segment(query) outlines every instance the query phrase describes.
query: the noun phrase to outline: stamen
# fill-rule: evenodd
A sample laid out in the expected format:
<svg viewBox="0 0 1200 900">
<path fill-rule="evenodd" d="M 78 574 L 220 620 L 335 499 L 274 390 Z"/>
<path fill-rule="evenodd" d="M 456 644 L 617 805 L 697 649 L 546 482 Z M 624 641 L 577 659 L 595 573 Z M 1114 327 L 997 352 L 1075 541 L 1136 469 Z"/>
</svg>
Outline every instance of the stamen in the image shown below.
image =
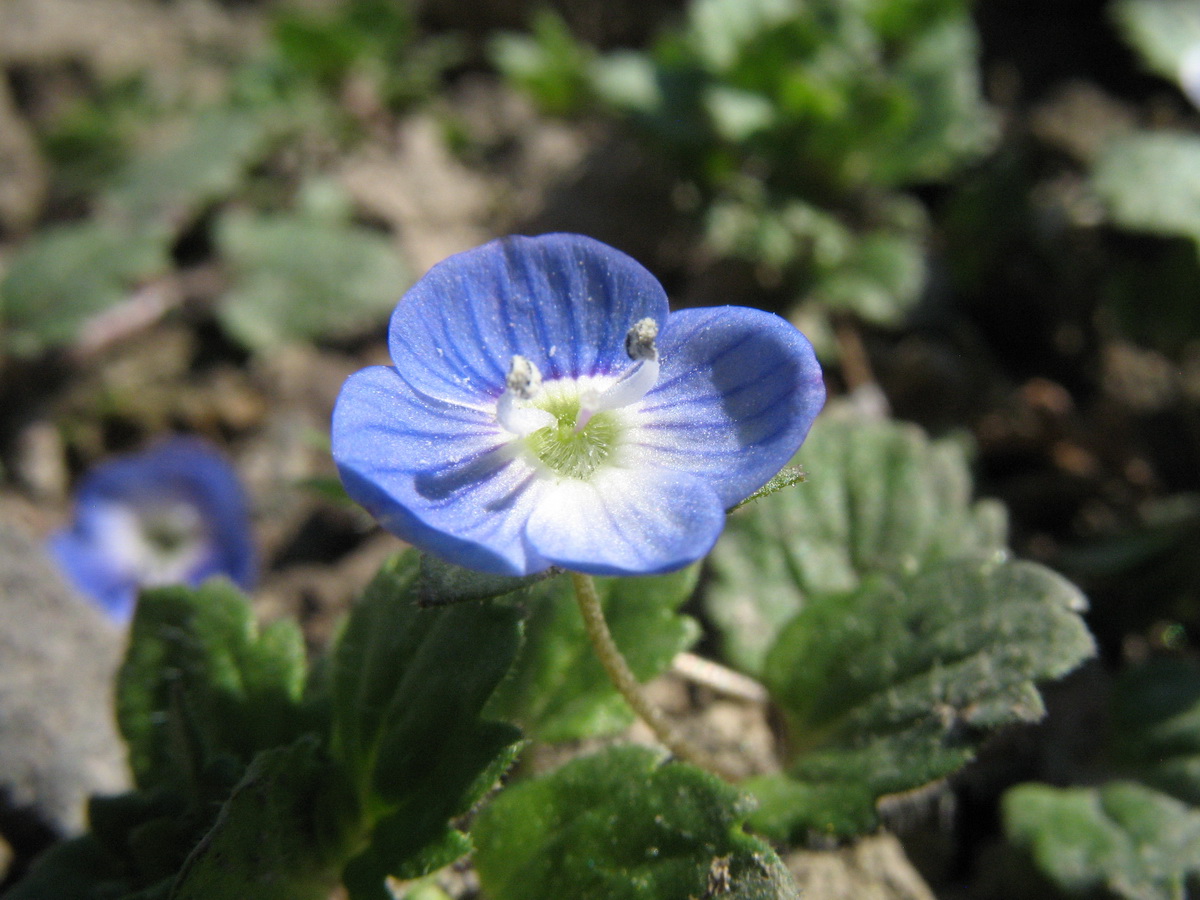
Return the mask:
<svg viewBox="0 0 1200 900">
<path fill-rule="evenodd" d="M 530 406 L 517 406 L 517 400 L 529 401 L 540 391 L 542 380 L 540 372 L 532 362 L 523 356 L 514 355 L 506 379 L 506 390 L 497 401 L 496 416 L 497 422 L 506 430 L 518 436 L 527 436 L 542 428 L 556 423 L 555 417 L 546 410 Z"/>
<path fill-rule="evenodd" d="M 659 356 L 655 342 L 658 332 L 657 322 L 650 318 L 643 318 L 634 324 L 626 335 L 625 350 L 635 364 L 616 381 L 602 392 L 587 391 L 580 397 L 580 410 L 576 423 L 576 432 L 581 431 L 596 412 L 628 406 L 644 397 L 656 385 L 659 375 Z"/>
</svg>

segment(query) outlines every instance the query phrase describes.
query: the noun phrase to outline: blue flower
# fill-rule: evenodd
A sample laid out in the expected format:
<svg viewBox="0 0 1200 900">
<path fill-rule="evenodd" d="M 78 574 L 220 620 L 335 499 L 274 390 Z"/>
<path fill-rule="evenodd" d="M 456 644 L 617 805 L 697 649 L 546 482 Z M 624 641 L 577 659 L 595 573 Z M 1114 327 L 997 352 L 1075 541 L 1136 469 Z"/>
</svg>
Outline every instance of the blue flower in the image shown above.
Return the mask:
<svg viewBox="0 0 1200 900">
<path fill-rule="evenodd" d="M 651 574 L 680 568 L 706 555 L 723 529 L 725 511 L 768 481 L 796 452 L 825 398 L 821 374 L 809 342 L 784 319 L 756 309 L 725 307 L 668 312 L 667 296 L 652 275 L 627 255 L 587 237 L 558 233 L 535 238 L 509 237 L 454 256 L 433 267 L 401 300 L 390 321 L 389 348 L 394 365 L 369 367 L 349 377 L 336 403 L 332 432 L 333 454 L 347 492 L 395 535 L 452 563 L 494 574 L 530 574 L 554 565 L 593 575 Z"/>
<path fill-rule="evenodd" d="M 50 537 L 49 550 L 70 581 L 120 623 L 131 617 L 140 588 L 172 584 L 197 585 L 213 575 L 225 575 L 244 589 L 252 587 L 255 577 L 255 554 L 244 496 L 234 471 L 221 455 L 198 438 L 172 438 L 141 454 L 120 458 L 98 466 L 85 477 L 76 491 L 72 525 Z"/>
</svg>

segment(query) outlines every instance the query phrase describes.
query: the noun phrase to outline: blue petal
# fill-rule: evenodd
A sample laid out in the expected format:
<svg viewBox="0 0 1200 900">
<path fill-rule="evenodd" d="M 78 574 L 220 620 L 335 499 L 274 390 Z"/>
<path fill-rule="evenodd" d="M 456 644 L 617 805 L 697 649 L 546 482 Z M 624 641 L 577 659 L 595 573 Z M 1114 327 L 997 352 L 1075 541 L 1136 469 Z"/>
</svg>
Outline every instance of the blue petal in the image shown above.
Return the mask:
<svg viewBox="0 0 1200 900">
<path fill-rule="evenodd" d="M 530 545 L 548 560 L 567 569 L 596 575 L 627 575 L 656 574 L 681 568 L 707 555 L 723 528 L 725 512 L 715 493 L 699 479 L 681 473 L 640 469 L 610 468 L 599 470 L 589 481 L 566 479 L 548 488 L 529 520 L 527 534 Z"/>
<path fill-rule="evenodd" d="M 47 547 L 52 557 L 67 580 L 85 596 L 91 599 L 113 620 L 120 623 L 127 622 L 132 615 L 139 588 L 137 580 L 119 557 L 108 551 L 108 543 L 105 539 L 105 522 L 107 517 L 103 508 L 94 506 L 78 513 L 71 527 L 57 532 L 50 537 Z"/>
<path fill-rule="evenodd" d="M 246 590 L 256 581 L 256 555 L 245 498 L 234 470 L 218 452 L 199 439 L 182 437 L 168 440 L 143 453 L 118 459 L 97 467 L 85 477 L 76 491 L 74 517 L 70 528 L 51 537 L 50 550 L 69 579 L 117 620 L 126 620 L 131 613 L 139 586 L 138 576 L 117 544 L 115 517 L 121 507 L 136 511 L 163 501 L 182 501 L 197 509 L 208 537 L 206 551 L 186 576 L 186 583 L 195 586 L 213 575 L 225 575 Z"/>
<path fill-rule="evenodd" d="M 501 393 L 512 356 L 521 354 L 532 361 L 546 379 L 615 372 L 629 365 L 623 346 L 628 329 L 639 319 L 650 316 L 661 324 L 667 316 L 667 299 L 656 279 L 634 259 L 597 241 L 579 235 L 554 234 L 537 237 L 507 237 L 451 257 L 430 269 L 405 295 L 392 316 L 388 344 L 399 376 L 421 394 L 471 406 L 492 402 Z"/>
<path fill-rule="evenodd" d="M 392 368 L 377 366 L 356 372 L 344 385 L 335 406 L 332 428 L 332 451 L 343 482 L 350 496 L 369 510 L 386 529 L 416 546 L 464 566 L 499 574 L 526 574 L 545 569 L 550 563 L 525 546 L 524 526 L 543 486 L 530 462 L 513 452 L 512 436 L 497 426 L 492 413 L 417 395 Z"/>
<path fill-rule="evenodd" d="M 819 365 L 807 339 L 784 319 L 759 310 L 735 307 L 684 310 L 671 315 L 658 341 L 662 363 L 659 383 L 642 401 L 635 444 L 629 448 L 629 463 L 691 473 L 709 482 L 725 508 L 731 507 L 764 484 L 786 464 L 800 446 L 824 401 L 825 393 Z"/>
</svg>

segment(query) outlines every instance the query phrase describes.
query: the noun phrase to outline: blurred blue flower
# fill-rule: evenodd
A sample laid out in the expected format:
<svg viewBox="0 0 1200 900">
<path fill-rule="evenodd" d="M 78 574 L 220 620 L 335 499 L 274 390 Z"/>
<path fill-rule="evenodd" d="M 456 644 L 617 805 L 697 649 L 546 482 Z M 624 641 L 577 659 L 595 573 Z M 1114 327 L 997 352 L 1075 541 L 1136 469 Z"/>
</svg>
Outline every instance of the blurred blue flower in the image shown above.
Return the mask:
<svg viewBox="0 0 1200 900">
<path fill-rule="evenodd" d="M 130 619 L 140 588 L 172 584 L 197 585 L 212 575 L 224 575 L 246 590 L 255 580 L 255 553 L 243 491 L 231 466 L 216 450 L 197 438 L 172 438 L 142 453 L 106 462 L 87 474 L 76 491 L 72 525 L 50 537 L 49 550 L 71 582 L 120 623 Z"/>
<path fill-rule="evenodd" d="M 453 563 L 491 573 L 524 575 L 555 566 L 592 574 L 647 574 L 675 570 L 706 555 L 723 529 L 725 511 L 768 481 L 795 453 L 825 399 L 821 373 L 809 342 L 783 318 L 753 308 L 723 307 L 668 312 L 667 296 L 653 276 L 629 256 L 587 237 L 557 235 L 505 238 L 449 258 L 431 269 L 401 300 L 390 321 L 389 348 L 394 365 L 370 367 L 353 374 L 342 388 L 333 416 L 333 454 L 348 493 L 398 536 Z"/>
</svg>

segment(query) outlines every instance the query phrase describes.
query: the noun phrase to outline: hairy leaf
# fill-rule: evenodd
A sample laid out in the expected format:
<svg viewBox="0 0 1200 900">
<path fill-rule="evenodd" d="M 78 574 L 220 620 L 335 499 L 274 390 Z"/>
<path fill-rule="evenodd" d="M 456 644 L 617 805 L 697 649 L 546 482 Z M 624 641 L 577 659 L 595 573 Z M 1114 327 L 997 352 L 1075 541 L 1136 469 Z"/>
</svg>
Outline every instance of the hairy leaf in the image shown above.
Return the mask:
<svg viewBox="0 0 1200 900">
<path fill-rule="evenodd" d="M 375 830 L 370 845 L 350 864 L 345 877 L 353 898 L 387 898 L 383 881 L 386 875 L 416 877 L 459 856 L 467 846 L 447 822 L 471 807 L 494 783 L 518 749 L 520 734 L 513 726 L 480 719 L 480 711 L 511 664 L 519 644 L 519 613 L 498 603 L 475 603 L 425 609 L 418 608 L 419 554 L 409 550 L 384 566 L 353 610 L 337 645 L 330 674 L 334 705 L 333 754 L 349 771 L 368 828 Z"/>
<path fill-rule="evenodd" d="M 620 747 L 573 761 L 553 773 L 510 787 L 479 815 L 471 831 L 477 847 L 476 863 L 484 889 L 495 900 L 659 900 L 663 898 L 716 897 L 744 900 L 794 900 L 799 896 L 788 873 L 768 845 L 746 834 L 740 825 L 748 809 L 748 798 L 712 775 L 682 763 L 661 764 L 661 754 L 645 747 Z"/>
<path fill-rule="evenodd" d="M 910 574 L 942 561 L 1001 550 L 1005 543 L 1004 511 L 997 503 L 971 501 L 972 486 L 963 450 L 949 441 L 930 442 L 916 426 L 858 419 L 835 408 L 818 419 L 797 458 L 806 472 L 805 483 L 768 496 L 730 517 L 727 529 L 711 557 L 715 577 L 707 595 L 707 611 L 723 633 L 725 654 L 732 662 L 754 675 L 761 672 L 765 655 L 782 627 L 813 598 L 853 590 L 869 574 Z"/>
<path fill-rule="evenodd" d="M 1040 719 L 1045 710 L 1033 682 L 1063 675 L 1095 652 L 1093 642 L 1079 614 L 1086 607 L 1082 595 L 1066 580 L 1038 564 L 988 560 L 950 563 L 905 580 L 873 577 L 848 594 L 815 599 L 786 627 L 765 663 L 764 680 L 787 718 L 789 747 L 786 782 L 771 778 L 750 786 L 763 799 L 763 810 L 751 820 L 773 836 L 794 838 L 810 828 L 849 835 L 874 826 L 876 800 L 885 795 L 910 790 L 949 774 L 967 762 L 988 732 L 1007 723 Z"/>
<path fill-rule="evenodd" d="M 1131 782 L 1112 782 L 1097 788 L 1062 789 L 1030 783 L 1008 791 L 1003 804 L 1006 831 L 1012 841 L 1029 846 L 1040 867 L 1063 889 L 1079 892 L 1102 888 L 1130 900 L 1175 900 L 1187 896 L 1187 884 L 1195 886 L 1200 875 L 1200 812 L 1156 791 Z"/>
<path fill-rule="evenodd" d="M 131 766 L 140 787 L 192 781 L 208 767 L 226 760 L 240 771 L 259 751 L 291 743 L 303 729 L 301 698 L 306 670 L 302 636 L 294 623 L 282 619 L 259 632 L 247 599 L 225 580 L 212 580 L 199 588 L 165 587 L 144 592 L 132 622 L 129 651 L 118 675 L 117 706 L 119 728 L 129 745 Z"/>
</svg>

